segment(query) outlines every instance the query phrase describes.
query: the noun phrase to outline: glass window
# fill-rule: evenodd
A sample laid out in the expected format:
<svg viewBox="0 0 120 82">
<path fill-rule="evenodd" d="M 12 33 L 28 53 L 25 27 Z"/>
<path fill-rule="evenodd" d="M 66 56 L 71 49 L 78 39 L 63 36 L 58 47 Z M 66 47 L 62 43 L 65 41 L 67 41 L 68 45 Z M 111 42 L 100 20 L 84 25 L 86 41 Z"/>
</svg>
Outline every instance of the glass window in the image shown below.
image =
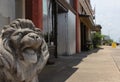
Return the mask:
<svg viewBox="0 0 120 82">
<path fill-rule="evenodd" d="M 52 2 L 51 4 L 50 0 L 43 0 L 43 29 L 44 37 L 47 43 L 50 44 L 53 42 L 52 39 L 52 31 L 53 33 L 52 24 Z"/>
<path fill-rule="evenodd" d="M 43 14 L 46 15 L 47 15 L 47 0 L 43 0 Z"/>
</svg>

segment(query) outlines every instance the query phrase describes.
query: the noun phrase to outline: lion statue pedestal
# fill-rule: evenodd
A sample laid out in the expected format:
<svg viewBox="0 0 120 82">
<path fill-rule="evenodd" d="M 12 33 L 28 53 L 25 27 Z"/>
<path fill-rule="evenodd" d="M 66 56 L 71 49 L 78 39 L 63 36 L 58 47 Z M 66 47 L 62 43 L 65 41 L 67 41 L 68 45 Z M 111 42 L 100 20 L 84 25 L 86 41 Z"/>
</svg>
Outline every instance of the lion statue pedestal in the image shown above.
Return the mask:
<svg viewBox="0 0 120 82">
<path fill-rule="evenodd" d="M 25 19 L 18 19 L 14 21 L 9 25 L 3 27 L 2 32 L 0 38 L 0 82 L 39 82 L 38 79 L 38 73 L 42 70 L 46 63 L 49 57 L 49 54 L 47 45 L 42 35 L 41 31 L 37 28 L 35 28 L 35 26 L 32 22 L 32 21 Z"/>
</svg>

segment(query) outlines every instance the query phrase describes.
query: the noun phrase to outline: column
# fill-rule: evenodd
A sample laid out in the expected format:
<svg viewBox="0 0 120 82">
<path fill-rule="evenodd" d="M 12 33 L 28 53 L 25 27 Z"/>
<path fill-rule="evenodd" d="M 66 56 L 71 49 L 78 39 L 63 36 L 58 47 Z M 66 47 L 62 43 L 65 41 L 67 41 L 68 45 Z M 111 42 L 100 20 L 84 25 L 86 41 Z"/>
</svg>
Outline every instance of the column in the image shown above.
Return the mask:
<svg viewBox="0 0 120 82">
<path fill-rule="evenodd" d="M 42 4 L 42 0 L 26 0 L 25 3 L 26 4 L 25 9 L 26 13 L 25 11 L 26 14 L 25 15 L 26 18 L 32 20 L 36 27 L 40 28 L 42 31 L 43 27 L 43 19 L 42 18 L 43 16 L 42 11 L 43 13 Z"/>
<path fill-rule="evenodd" d="M 75 0 L 75 4 L 74 2 L 75 6 L 76 14 L 76 53 L 80 53 L 81 50 L 80 45 L 80 20 L 78 10 L 79 0 Z"/>
</svg>

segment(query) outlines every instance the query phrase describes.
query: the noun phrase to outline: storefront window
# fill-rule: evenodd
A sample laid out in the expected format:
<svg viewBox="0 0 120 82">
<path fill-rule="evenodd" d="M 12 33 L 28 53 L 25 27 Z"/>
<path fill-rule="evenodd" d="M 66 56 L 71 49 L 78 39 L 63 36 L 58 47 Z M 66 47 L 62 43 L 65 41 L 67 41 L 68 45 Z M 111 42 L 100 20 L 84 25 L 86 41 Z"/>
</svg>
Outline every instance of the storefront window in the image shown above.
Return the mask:
<svg viewBox="0 0 120 82">
<path fill-rule="evenodd" d="M 43 14 L 46 15 L 47 15 L 47 0 L 43 0 Z"/>
<path fill-rule="evenodd" d="M 52 43 L 53 45 L 52 34 L 53 36 L 52 22 L 52 2 L 51 4 L 50 0 L 43 0 L 43 29 L 44 37 L 47 43 L 50 44 Z"/>
</svg>

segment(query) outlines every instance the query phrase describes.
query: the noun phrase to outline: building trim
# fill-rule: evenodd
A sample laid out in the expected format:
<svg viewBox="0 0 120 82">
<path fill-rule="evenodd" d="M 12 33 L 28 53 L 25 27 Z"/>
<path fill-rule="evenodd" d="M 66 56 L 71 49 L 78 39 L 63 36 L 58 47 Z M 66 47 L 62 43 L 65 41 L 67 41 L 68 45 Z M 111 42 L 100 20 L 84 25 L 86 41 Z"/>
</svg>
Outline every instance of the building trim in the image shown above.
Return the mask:
<svg viewBox="0 0 120 82">
<path fill-rule="evenodd" d="M 72 6 L 67 2 L 64 0 L 56 0 L 57 3 L 59 3 L 64 7 L 70 10 L 75 14 L 76 14 L 76 12 Z"/>
<path fill-rule="evenodd" d="M 90 15 L 87 15 L 79 14 L 80 18 L 85 24 L 91 28 L 94 27 L 94 22 L 93 21 L 90 17 Z"/>
<path fill-rule="evenodd" d="M 78 5 L 80 5 L 78 3 L 80 2 L 77 0 L 75 0 L 75 4 L 74 2 L 75 8 L 76 13 L 77 11 L 76 16 L 76 53 L 80 53 L 81 51 L 81 46 L 80 48 L 81 44 L 81 40 L 79 39 L 81 39 L 80 34 L 80 29 L 81 31 L 80 26 L 80 20 L 78 11 L 79 11 Z"/>
</svg>

